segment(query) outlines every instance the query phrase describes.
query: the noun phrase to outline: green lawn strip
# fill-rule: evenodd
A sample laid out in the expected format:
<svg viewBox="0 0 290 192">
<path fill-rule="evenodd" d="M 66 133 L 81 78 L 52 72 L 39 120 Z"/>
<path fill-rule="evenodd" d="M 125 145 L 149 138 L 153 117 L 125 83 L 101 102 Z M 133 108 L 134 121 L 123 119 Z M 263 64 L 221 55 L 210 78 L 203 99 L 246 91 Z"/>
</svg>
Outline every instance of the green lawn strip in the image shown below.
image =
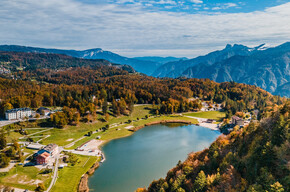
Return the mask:
<svg viewBox="0 0 290 192">
<path fill-rule="evenodd" d="M 26 129 L 26 130 L 29 136 L 30 133 L 31 134 L 45 130 L 44 128 L 35 128 L 31 129 Z"/>
<path fill-rule="evenodd" d="M 225 112 L 215 111 L 209 111 L 207 112 L 198 112 L 190 113 L 186 113 L 183 115 L 189 116 L 203 118 L 213 119 L 221 121 L 224 117 L 225 119 L 226 114 L 225 116 Z"/>
<path fill-rule="evenodd" d="M 98 121 L 95 123 L 91 124 L 85 123 L 81 123 L 77 126 L 67 126 L 66 128 L 62 129 L 53 129 L 46 132 L 44 133 L 51 136 L 41 141 L 42 145 L 43 144 L 55 143 L 59 145 L 64 146 L 72 142 L 72 141 L 68 140 L 71 139 L 75 140 L 83 136 L 88 132 L 91 131 L 95 131 L 100 128 L 104 127 L 107 124 L 111 125 L 115 123 L 126 122 L 126 121 L 144 117 L 149 114 L 150 110 L 149 110 L 145 108 L 151 106 L 150 105 L 146 106 L 136 106 L 131 116 L 124 116 L 116 117 L 110 116 L 110 118 L 108 122 L 102 122 Z"/>
<path fill-rule="evenodd" d="M 49 174 L 40 174 L 41 170 L 38 169 L 32 166 L 28 167 L 25 167 L 17 165 L 17 169 L 16 167 L 11 169 L 6 175 L 1 175 L 0 178 L 0 183 L 6 185 L 13 187 L 25 189 L 34 190 L 37 186 L 38 185 L 34 183 L 37 179 L 43 181 L 44 184 L 47 188 L 51 180 L 51 173 Z"/>
<path fill-rule="evenodd" d="M 131 135 L 133 133 L 124 127 L 131 126 L 137 127 L 145 124 L 148 123 L 165 120 L 183 120 L 190 121 L 194 124 L 198 123 L 199 122 L 195 119 L 189 118 L 187 117 L 170 115 L 170 116 L 151 117 L 147 119 L 140 119 L 139 121 L 135 121 L 129 124 L 125 123 L 122 124 L 118 126 L 110 128 L 107 131 L 103 132 L 104 131 L 100 132 L 94 134 L 89 137 L 85 137 L 85 138 L 77 142 L 72 146 L 69 148 L 67 149 L 74 149 L 81 145 L 82 144 L 92 139 L 94 139 L 98 136 L 101 136 L 101 140 L 109 140 L 124 137 Z"/>
<path fill-rule="evenodd" d="M 81 176 L 86 173 L 89 169 L 98 159 L 98 157 L 91 157 L 78 155 L 79 159 L 79 163 L 73 166 L 64 167 L 64 168 L 59 170 L 58 174 L 58 178 L 55 185 L 54 186 L 51 191 L 54 192 L 72 192 L 77 191 L 77 187 L 79 183 Z"/>
<path fill-rule="evenodd" d="M 132 132 L 127 129 L 125 129 L 125 127 L 130 126 L 138 127 L 148 123 L 166 120 L 181 120 L 190 121 L 194 124 L 198 123 L 199 122 L 195 119 L 179 116 L 170 115 L 170 116 L 151 117 L 147 119 L 143 119 L 132 123 L 123 125 L 119 127 L 110 128 L 110 129 L 102 134 L 101 137 L 102 140 L 109 140 L 127 136 L 132 134 L 134 132 Z M 116 130 L 119 128 L 121 130 Z"/>
</svg>

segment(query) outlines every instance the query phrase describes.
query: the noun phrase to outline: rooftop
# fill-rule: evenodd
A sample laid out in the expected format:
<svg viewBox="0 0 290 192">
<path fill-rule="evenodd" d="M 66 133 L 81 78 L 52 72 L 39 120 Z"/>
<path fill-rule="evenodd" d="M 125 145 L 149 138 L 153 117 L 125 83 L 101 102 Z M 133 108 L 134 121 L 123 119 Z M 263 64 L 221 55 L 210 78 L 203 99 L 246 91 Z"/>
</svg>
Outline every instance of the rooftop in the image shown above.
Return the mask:
<svg viewBox="0 0 290 192">
<path fill-rule="evenodd" d="M 10 113 L 20 111 L 31 111 L 31 109 L 29 108 L 13 108 L 15 109 L 6 110 L 6 113 Z"/>
<path fill-rule="evenodd" d="M 54 149 L 58 147 L 58 145 L 54 144 L 49 144 L 47 145 L 43 148 L 43 149 L 50 152 L 54 150 Z"/>
<path fill-rule="evenodd" d="M 46 158 L 50 156 L 50 154 L 46 152 L 43 153 L 38 156 L 40 156 Z"/>
</svg>

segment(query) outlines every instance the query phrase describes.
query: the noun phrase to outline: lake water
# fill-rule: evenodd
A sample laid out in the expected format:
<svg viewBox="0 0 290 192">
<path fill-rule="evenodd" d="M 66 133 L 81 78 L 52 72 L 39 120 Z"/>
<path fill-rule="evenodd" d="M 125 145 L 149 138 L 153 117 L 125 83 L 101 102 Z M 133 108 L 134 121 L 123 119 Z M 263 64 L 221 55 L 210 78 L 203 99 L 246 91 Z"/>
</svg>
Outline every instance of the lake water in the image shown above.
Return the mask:
<svg viewBox="0 0 290 192">
<path fill-rule="evenodd" d="M 184 161 L 189 153 L 193 151 L 199 151 L 210 146 L 210 145 L 220 134 L 219 132 L 193 125 L 182 125 L 155 125 L 146 127 L 138 131 L 131 136 L 111 141 L 102 148 L 106 157 L 106 161 L 95 171 L 94 175 L 89 178 L 89 185 L 90 191 L 103 192 L 133 192 L 139 187 L 147 187 L 153 181 L 166 176 L 167 172 L 172 168 L 175 167 L 179 160 Z"/>
</svg>

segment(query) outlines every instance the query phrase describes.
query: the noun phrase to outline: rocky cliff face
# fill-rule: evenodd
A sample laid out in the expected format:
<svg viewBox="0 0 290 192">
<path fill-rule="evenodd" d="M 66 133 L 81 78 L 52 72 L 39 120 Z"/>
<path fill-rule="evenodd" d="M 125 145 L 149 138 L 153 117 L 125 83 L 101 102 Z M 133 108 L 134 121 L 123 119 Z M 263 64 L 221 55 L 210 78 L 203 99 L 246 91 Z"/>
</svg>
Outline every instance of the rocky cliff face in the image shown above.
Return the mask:
<svg viewBox="0 0 290 192">
<path fill-rule="evenodd" d="M 208 78 L 217 82 L 234 81 L 236 82 L 250 84 L 258 86 L 272 93 L 277 93 L 285 95 L 289 95 L 290 89 L 286 90 L 288 86 L 282 86 L 290 81 L 290 70 L 289 66 L 290 60 L 290 43 L 288 43 L 278 47 L 269 49 L 262 51 L 256 52 L 250 55 L 244 56 L 237 55 L 211 65 L 200 64 L 186 69 L 181 75 L 190 78 Z M 279 86 L 280 91 L 276 92 L 276 91 Z"/>
</svg>

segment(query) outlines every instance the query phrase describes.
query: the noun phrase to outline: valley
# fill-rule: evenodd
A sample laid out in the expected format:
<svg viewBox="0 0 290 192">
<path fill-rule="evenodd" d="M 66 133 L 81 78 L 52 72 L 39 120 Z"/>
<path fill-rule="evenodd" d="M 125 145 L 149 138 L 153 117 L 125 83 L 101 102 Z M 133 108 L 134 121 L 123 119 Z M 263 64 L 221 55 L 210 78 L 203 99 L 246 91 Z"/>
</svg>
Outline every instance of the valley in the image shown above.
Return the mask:
<svg viewBox="0 0 290 192">
<path fill-rule="evenodd" d="M 202 150 L 206 151 L 222 137 L 228 138 L 244 132 L 251 133 L 248 129 L 253 126 L 258 130 L 261 122 L 274 114 L 287 110 L 289 100 L 284 97 L 276 96 L 254 85 L 241 84 L 232 81 L 219 83 L 207 79 L 179 78 L 156 78 L 136 72 L 132 66 L 124 64 L 120 65 L 103 59 L 84 59 L 53 53 L 11 52 L 0 52 L 0 60 L 9 73 L 2 73 L 0 79 L 0 111 L 2 119 L 7 118 L 1 122 L 0 145 L 1 149 L 0 180 L 1 184 L 9 190 L 13 188 L 18 190 L 41 191 L 87 191 L 91 188 L 106 191 L 119 190 L 155 191 L 155 182 L 165 183 L 162 179 L 149 184 L 153 180 L 165 176 L 166 171 L 176 165 L 181 167 L 188 153 L 195 152 Z M 167 183 L 168 187 L 157 188 L 161 190 L 173 191 L 177 189 L 191 190 L 191 185 L 177 184 L 172 185 Z M 195 170 L 191 168 L 183 173 L 182 178 L 184 182 L 191 179 L 190 173 Z M 123 153 L 118 152 L 118 158 L 125 160 L 118 166 L 118 159 L 111 154 L 120 147 Z M 155 163 L 165 165 L 150 171 L 154 166 L 154 157 L 158 159 Z M 285 130 L 277 129 L 278 135 L 282 135 L 286 143 Z M 147 149 L 152 153 L 152 157 L 146 156 L 139 159 Z M 146 180 L 142 179 L 143 175 L 133 178 L 129 175 L 137 175 L 142 172 L 146 173 Z M 105 186 L 103 179 L 109 180 L 116 185 Z M 278 174 L 274 176 L 284 187 L 286 181 L 280 179 Z M 164 156 L 172 160 L 162 164 L 165 160 L 157 155 Z M 206 188 L 210 189 L 217 186 L 210 183 Z M 206 174 L 215 174 L 216 164 L 212 171 Z M 131 172 L 122 171 L 123 167 L 127 167 Z M 283 112 L 283 118 L 288 119 L 287 113 Z M 282 127 L 288 127 L 283 119 Z M 184 60 L 172 62 L 186 62 L 190 60 Z M 232 142 L 224 139 L 226 144 Z M 125 153 L 126 149 L 133 152 Z M 140 168 L 136 173 L 136 166 Z M 136 180 L 129 184 L 129 180 Z M 114 174 L 120 174 L 114 178 Z M 159 148 L 163 153 L 158 152 Z M 145 139 L 143 134 L 147 135 Z"/>
</svg>

